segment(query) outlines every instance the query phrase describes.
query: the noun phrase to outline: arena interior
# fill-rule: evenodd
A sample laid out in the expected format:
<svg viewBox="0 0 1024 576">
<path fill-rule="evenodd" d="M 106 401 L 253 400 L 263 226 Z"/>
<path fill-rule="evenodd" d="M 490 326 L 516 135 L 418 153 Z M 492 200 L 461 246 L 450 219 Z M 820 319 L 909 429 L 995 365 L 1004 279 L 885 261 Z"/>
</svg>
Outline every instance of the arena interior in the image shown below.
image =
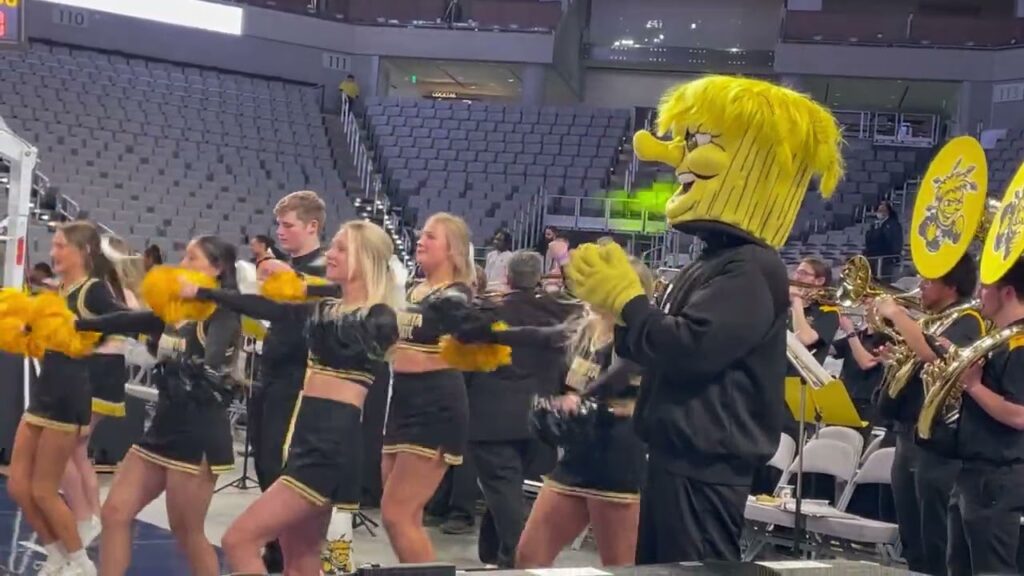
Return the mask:
<svg viewBox="0 0 1024 576">
<path fill-rule="evenodd" d="M 449 212 L 466 220 L 476 263 L 489 266 L 495 232 L 505 231 L 509 242 L 498 251 L 537 249 L 549 229 L 571 248 L 604 236 L 613 238 L 664 282 L 700 256 L 704 242 L 667 225 L 664 205 L 680 185 L 673 170 L 635 155 L 632 134 L 656 127 L 659 98 L 669 88 L 711 74 L 748 76 L 790 87 L 828 108 L 843 127 L 845 175 L 830 199 L 808 190 L 781 256 L 792 275 L 807 258 L 824 264 L 835 283 L 852 257 L 866 256 L 874 278 L 908 291 L 920 280 L 910 251 L 914 203 L 930 162 L 944 143 L 963 134 L 980 140 L 987 162 L 987 196 L 1000 200 L 1024 157 L 1024 0 L 250 0 L 226 1 L 0 0 L 0 136 L 28 145 L 33 164 L 0 149 L 0 189 L 7 208 L 4 230 L 5 285 L 19 287 L 38 263 L 48 263 L 56 226 L 87 219 L 140 254 L 157 247 L 166 263 L 179 263 L 191 238 L 210 233 L 238 247 L 244 261 L 257 234 L 276 238 L 275 204 L 291 191 L 314 190 L 326 205 L 325 244 L 343 222 L 364 218 L 386 229 L 413 278 L 417 238 L 433 213 Z M 893 501 L 894 445 L 885 421 L 863 415 L 867 429 L 810 426 L 803 458 L 803 499 L 815 499 L 800 522 L 790 509 L 750 499 L 744 515 L 742 560 L 761 563 L 761 573 L 825 569 L 844 574 L 910 574 Z M 490 520 L 471 459 L 450 470 L 424 516 L 438 562 L 462 570 L 495 568 L 479 533 Z M 246 392 L 260 376 L 253 368 L 229 410 L 235 444 L 235 470 L 221 477 L 205 521 L 206 534 L 229 573 L 219 542 L 230 524 L 260 494 L 247 453 Z M 105 496 L 119 462 L 151 418 L 156 394 L 145 367 L 133 368 L 125 419 L 103 421 L 89 445 Z M 176 546 L 162 497 L 135 518 L 131 575 L 190 574 L 189 564 Z M 364 473 L 361 509 L 350 537 L 353 565 L 399 566 L 380 514 L 381 474 Z M 18 506 L 0 490 L 0 574 L 37 574 L 47 557 Z M 0 465 L 10 463 L 15 433 L 38 365 L 5 353 L 0 381 Z M 789 434 L 756 480 L 752 494 L 787 496 L 797 469 L 797 437 Z M 554 562 L 569 574 L 604 575 L 592 530 L 586 530 Z M 847 374 L 852 359 L 826 346 L 818 360 L 830 377 Z M 881 205 L 898 235 L 898 242 L 877 240 Z M 528 503 L 539 491 L 543 469 L 522 484 Z M 379 467 L 380 439 L 368 443 L 364 466 Z M 856 408 L 871 405 L 870 395 L 846 386 Z M 362 417 L 382 421 L 387 399 L 378 399 L 377 414 Z M 557 291 L 562 279 L 549 273 L 544 283 Z M 245 348 L 252 369 L 260 344 Z M 99 539 L 87 551 L 99 561 Z M 857 327 L 865 316 L 850 312 Z"/>
</svg>

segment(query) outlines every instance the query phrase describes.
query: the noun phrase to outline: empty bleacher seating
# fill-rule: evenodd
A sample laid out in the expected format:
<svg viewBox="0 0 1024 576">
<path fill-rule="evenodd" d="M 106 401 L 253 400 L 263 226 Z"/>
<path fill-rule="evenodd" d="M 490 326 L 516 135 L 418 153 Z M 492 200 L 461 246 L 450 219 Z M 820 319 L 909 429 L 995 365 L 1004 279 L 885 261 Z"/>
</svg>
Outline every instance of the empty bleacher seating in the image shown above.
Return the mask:
<svg viewBox="0 0 1024 576">
<path fill-rule="evenodd" d="M 110 227 L 139 248 L 152 241 L 171 253 L 178 252 L 190 235 L 214 232 L 235 243 L 247 235 L 269 232 L 273 222 L 272 209 L 277 199 L 288 192 L 308 187 L 322 193 L 330 206 L 329 217 L 334 223 L 354 214 L 332 156 L 320 110 L 320 91 L 314 87 L 62 46 L 34 43 L 29 51 L 0 54 L 0 114 L 13 129 L 40 149 L 38 170 L 47 175 L 52 186 L 88 213 L 89 217 Z"/>
<path fill-rule="evenodd" d="M 391 199 L 408 208 L 414 224 L 421 224 L 428 214 L 447 209 L 465 216 L 479 241 L 507 223 L 537 193 L 584 195 L 587 190 L 603 191 L 628 131 L 628 111 L 571 107 L 543 107 L 405 99 L 371 99 L 367 102 L 366 121 L 374 152 L 383 171 Z"/>
</svg>

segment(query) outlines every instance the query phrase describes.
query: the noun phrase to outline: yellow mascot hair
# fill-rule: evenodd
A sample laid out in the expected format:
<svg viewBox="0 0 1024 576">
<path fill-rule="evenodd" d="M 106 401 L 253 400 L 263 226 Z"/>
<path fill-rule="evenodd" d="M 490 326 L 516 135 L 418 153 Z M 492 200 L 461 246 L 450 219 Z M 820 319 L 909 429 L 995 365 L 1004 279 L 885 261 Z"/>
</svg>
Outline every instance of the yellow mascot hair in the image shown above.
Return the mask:
<svg viewBox="0 0 1024 576">
<path fill-rule="evenodd" d="M 792 168 L 795 159 L 801 159 L 820 180 L 819 187 L 823 197 L 829 198 L 843 175 L 844 165 L 840 150 L 842 142 L 841 130 L 831 113 L 807 96 L 786 88 L 760 80 L 725 76 L 707 76 L 679 86 L 666 93 L 660 102 L 657 125 L 659 136 L 673 135 L 681 138 L 689 126 L 707 123 L 719 130 L 741 134 L 746 132 L 773 150 L 780 166 Z"/>
</svg>

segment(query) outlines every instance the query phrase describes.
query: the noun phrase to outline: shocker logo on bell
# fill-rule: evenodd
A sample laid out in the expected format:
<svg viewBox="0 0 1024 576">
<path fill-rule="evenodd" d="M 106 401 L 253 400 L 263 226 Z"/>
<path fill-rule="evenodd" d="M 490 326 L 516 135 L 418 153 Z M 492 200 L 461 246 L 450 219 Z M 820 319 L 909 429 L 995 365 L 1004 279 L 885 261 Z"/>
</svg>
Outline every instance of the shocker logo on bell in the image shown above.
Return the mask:
<svg viewBox="0 0 1024 576">
<path fill-rule="evenodd" d="M 974 164 L 962 167 L 963 159 L 959 157 L 949 172 L 933 178 L 934 195 L 930 204 L 926 207 L 924 216 L 919 225 L 917 233 L 924 241 L 925 248 L 932 253 L 936 253 L 945 245 L 958 245 L 964 237 L 966 220 L 963 212 L 967 196 L 979 193 L 978 183 L 973 177 L 977 168 Z"/>
<path fill-rule="evenodd" d="M 1015 244 L 1019 241 L 1021 232 L 1024 227 L 1024 187 L 1014 191 L 1012 200 L 1006 202 L 1000 215 L 999 225 L 994 242 L 994 249 L 1002 254 L 1004 261 L 1012 256 Z"/>
</svg>

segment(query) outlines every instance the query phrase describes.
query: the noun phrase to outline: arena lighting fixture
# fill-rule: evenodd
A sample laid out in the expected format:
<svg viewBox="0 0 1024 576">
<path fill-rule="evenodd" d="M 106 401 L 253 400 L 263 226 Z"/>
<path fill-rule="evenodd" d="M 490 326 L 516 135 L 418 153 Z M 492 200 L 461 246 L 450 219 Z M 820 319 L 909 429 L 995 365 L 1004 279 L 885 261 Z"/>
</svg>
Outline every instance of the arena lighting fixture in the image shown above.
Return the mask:
<svg viewBox="0 0 1024 576">
<path fill-rule="evenodd" d="M 48 0 L 53 3 L 74 7 L 192 28 L 235 35 L 242 35 L 243 9 L 240 7 L 195 0 Z"/>
</svg>

